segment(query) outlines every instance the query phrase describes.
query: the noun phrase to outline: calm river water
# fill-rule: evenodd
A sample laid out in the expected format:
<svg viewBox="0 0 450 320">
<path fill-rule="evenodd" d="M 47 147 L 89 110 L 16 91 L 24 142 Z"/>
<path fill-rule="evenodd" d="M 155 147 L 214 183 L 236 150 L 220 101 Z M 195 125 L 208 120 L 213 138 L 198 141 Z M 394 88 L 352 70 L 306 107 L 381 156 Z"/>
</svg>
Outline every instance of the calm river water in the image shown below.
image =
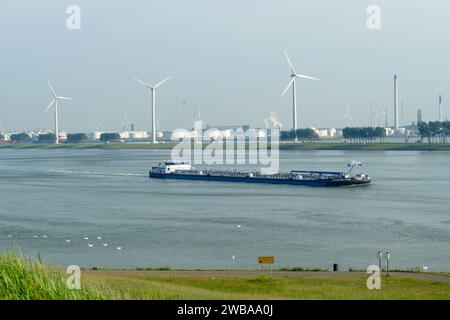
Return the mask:
<svg viewBox="0 0 450 320">
<path fill-rule="evenodd" d="M 363 268 L 376 263 L 376 251 L 390 248 L 394 267 L 428 266 L 432 270 L 450 270 L 450 153 L 441 152 L 325 151 L 281 151 L 281 170 L 300 169 L 341 170 L 349 160 L 361 160 L 365 165 L 364 170 L 374 178 L 371 186 L 353 188 L 320 188 L 212 182 L 150 180 L 147 173 L 150 166 L 169 157 L 169 150 L 88 150 L 0 149 L 0 249 L 17 248 L 30 255 L 40 254 L 45 260 L 62 265 L 77 264 L 83 266 L 127 267 L 238 268 L 255 268 L 258 255 L 275 255 L 277 267 L 296 266 L 329 268 L 333 263 L 339 263 L 342 268 Z"/>
</svg>

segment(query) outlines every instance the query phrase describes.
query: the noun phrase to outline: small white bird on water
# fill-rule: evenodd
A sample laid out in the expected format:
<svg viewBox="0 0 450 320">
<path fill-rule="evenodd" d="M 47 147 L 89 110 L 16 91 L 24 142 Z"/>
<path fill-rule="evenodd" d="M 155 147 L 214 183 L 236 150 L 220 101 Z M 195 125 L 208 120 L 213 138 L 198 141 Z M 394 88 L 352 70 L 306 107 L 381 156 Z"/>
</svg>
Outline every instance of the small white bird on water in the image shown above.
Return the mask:
<svg viewBox="0 0 450 320">
<path fill-rule="evenodd" d="M 100 240 L 102 239 L 102 237 L 98 235 L 97 234 L 97 239 Z"/>
<path fill-rule="evenodd" d="M 89 248 L 90 247 L 93 247 L 93 244 L 88 243 Z"/>
<path fill-rule="evenodd" d="M 103 246 L 106 247 L 109 245 L 107 243 L 103 243 Z"/>
<path fill-rule="evenodd" d="M 85 235 L 84 240 L 88 240 L 90 238 L 86 236 Z"/>
<path fill-rule="evenodd" d="M 237 224 L 237 228 L 241 228 L 242 226 L 243 225 Z"/>
<path fill-rule="evenodd" d="M 47 238 L 47 235 L 42 235 L 42 238 Z"/>
<path fill-rule="evenodd" d="M 119 246 L 115 249 L 119 250 L 122 250 L 122 247 Z"/>
<path fill-rule="evenodd" d="M 70 239 L 66 239 L 65 242 L 70 243 Z"/>
<path fill-rule="evenodd" d="M 232 257 L 233 261 L 237 260 L 236 259 L 236 258 L 233 254 Z"/>
</svg>

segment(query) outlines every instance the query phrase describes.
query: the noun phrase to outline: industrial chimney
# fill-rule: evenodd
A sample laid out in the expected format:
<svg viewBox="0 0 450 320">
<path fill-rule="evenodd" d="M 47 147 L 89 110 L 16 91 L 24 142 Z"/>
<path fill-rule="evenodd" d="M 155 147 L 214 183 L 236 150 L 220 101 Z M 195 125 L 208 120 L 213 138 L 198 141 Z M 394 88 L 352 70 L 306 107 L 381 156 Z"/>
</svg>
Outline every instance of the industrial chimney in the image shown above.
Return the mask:
<svg viewBox="0 0 450 320">
<path fill-rule="evenodd" d="M 442 122 L 443 120 L 443 114 L 442 99 L 442 95 L 439 95 L 439 121 Z"/>
<path fill-rule="evenodd" d="M 397 82 L 397 75 L 394 75 L 394 128 L 395 130 L 399 129 L 398 108 L 398 101 Z"/>
</svg>

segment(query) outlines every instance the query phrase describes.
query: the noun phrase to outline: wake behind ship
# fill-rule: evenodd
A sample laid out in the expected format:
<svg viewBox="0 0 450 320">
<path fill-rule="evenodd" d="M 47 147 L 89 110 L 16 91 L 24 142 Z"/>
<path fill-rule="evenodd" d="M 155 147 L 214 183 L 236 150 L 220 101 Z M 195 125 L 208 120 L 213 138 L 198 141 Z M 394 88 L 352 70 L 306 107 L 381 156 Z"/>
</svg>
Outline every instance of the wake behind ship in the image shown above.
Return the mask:
<svg viewBox="0 0 450 320">
<path fill-rule="evenodd" d="M 194 169 L 190 163 L 167 161 L 169 162 L 160 163 L 156 166 L 152 167 L 149 173 L 149 178 L 173 179 L 192 180 L 215 181 L 232 182 L 255 183 L 278 184 L 284 184 L 323 187 L 331 187 L 361 185 L 366 185 L 371 183 L 371 179 L 368 175 L 361 173 L 353 175 L 351 172 L 357 166 L 362 166 L 361 162 L 352 161 L 348 164 L 349 170 L 345 172 L 315 171 L 306 171 L 294 170 L 289 173 L 263 174 L 256 172 L 225 171 L 204 169 Z"/>
</svg>

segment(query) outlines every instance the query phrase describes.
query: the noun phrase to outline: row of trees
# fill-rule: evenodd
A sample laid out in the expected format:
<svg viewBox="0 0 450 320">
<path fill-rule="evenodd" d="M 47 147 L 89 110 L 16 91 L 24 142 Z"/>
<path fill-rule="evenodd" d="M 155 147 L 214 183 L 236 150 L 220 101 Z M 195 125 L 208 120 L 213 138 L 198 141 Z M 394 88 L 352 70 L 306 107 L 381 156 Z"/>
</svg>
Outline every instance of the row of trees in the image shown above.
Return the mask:
<svg viewBox="0 0 450 320">
<path fill-rule="evenodd" d="M 445 144 L 448 143 L 448 137 L 450 134 L 450 121 L 446 121 L 442 122 L 438 121 L 431 121 L 427 123 L 425 122 L 420 122 L 418 125 L 418 129 L 422 139 L 427 138 L 428 143 L 441 143 Z"/>
<path fill-rule="evenodd" d="M 88 140 L 88 136 L 84 133 L 75 133 L 73 134 L 68 134 L 67 137 L 67 143 L 79 143 L 84 142 Z"/>
<path fill-rule="evenodd" d="M 307 142 L 305 141 L 311 142 L 318 139 L 319 137 L 317 133 L 312 129 L 308 128 L 306 129 L 301 129 L 286 131 L 281 131 L 280 134 L 280 139 L 283 141 L 291 141 L 298 140 L 303 142 Z"/>
<path fill-rule="evenodd" d="M 40 134 L 37 139 L 37 142 L 40 143 L 54 143 L 56 138 L 56 135 L 52 133 L 48 133 L 46 134 Z"/>
<path fill-rule="evenodd" d="M 10 138 L 12 142 L 19 143 L 31 143 L 32 141 L 32 140 L 31 136 L 26 133 L 19 133 L 15 134 L 12 134 Z"/>
<path fill-rule="evenodd" d="M 105 142 L 117 142 L 121 140 L 121 138 L 119 134 L 117 133 L 102 133 L 100 136 L 100 141 Z"/>
<path fill-rule="evenodd" d="M 367 143 L 372 142 L 378 139 L 381 143 L 383 141 L 386 135 L 386 132 L 384 128 L 380 127 L 372 128 L 374 127 L 347 127 L 343 129 L 343 137 L 349 140 L 350 143 Z"/>
<path fill-rule="evenodd" d="M 365 143 L 372 142 L 377 139 L 381 142 L 386 137 L 386 132 L 384 128 L 379 127 L 375 128 L 369 127 L 348 127 L 343 130 L 343 134 L 344 138 L 350 141 L 350 143 Z M 317 132 L 312 129 L 308 128 L 309 129 L 301 129 L 286 131 L 281 131 L 280 136 L 281 141 L 294 141 L 311 142 L 319 138 Z"/>
</svg>

